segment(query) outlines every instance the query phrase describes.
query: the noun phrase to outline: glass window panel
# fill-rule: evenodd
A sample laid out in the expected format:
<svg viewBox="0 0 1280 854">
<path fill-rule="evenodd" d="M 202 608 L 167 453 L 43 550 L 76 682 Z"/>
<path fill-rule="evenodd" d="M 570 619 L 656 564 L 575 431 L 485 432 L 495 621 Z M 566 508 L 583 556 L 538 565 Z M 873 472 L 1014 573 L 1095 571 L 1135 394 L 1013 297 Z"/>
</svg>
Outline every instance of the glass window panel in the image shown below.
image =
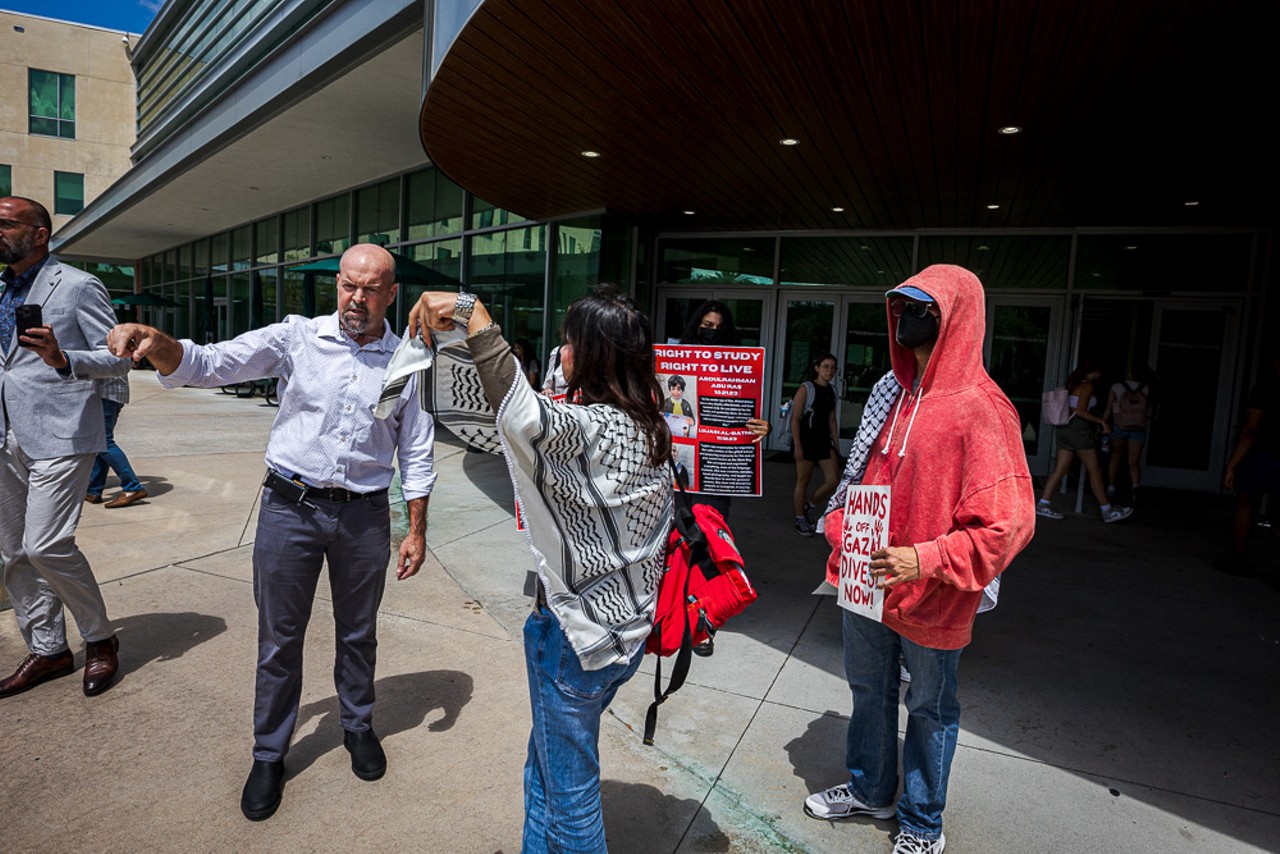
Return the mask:
<svg viewBox="0 0 1280 854">
<path fill-rule="evenodd" d="M 182 338 L 190 338 L 194 333 L 192 327 L 192 311 L 193 295 L 196 284 L 189 281 L 175 284 L 171 298 L 177 303 L 177 307 L 171 309 L 171 327 L 168 331 L 175 337 Z M 203 285 L 198 286 L 202 292 Z"/>
<path fill-rule="evenodd" d="M 998 306 L 994 307 L 989 374 L 1011 400 L 1020 417 L 1025 452 L 1030 456 L 1036 456 L 1038 433 L 1041 428 L 1041 393 L 1045 377 L 1052 309 L 1044 306 Z"/>
<path fill-rule="evenodd" d="M 64 121 L 74 122 L 76 117 L 75 112 L 76 101 L 75 94 L 75 77 L 71 75 L 65 75 L 57 74 L 59 90 L 58 118 Z"/>
<path fill-rule="evenodd" d="M 58 133 L 58 122 L 53 119 L 49 119 L 37 118 L 33 116 L 30 120 L 29 127 L 29 132 L 34 135 L 43 135 L 56 136 Z"/>
<path fill-rule="evenodd" d="M 1180 235 L 1086 235 L 1078 237 L 1075 279 L 1075 288 L 1120 290 L 1242 292 L 1247 291 L 1253 240 L 1249 234 L 1227 234 L 1205 235 L 1184 234 Z"/>
<path fill-rule="evenodd" d="M 256 260 L 258 266 L 276 263 L 279 259 L 279 219 L 274 216 L 258 222 L 254 226 L 254 233 Z"/>
<path fill-rule="evenodd" d="M 253 226 L 246 225 L 233 230 L 230 236 L 231 260 L 231 271 L 238 271 L 248 269 L 251 265 L 253 257 Z"/>
<path fill-rule="evenodd" d="M 840 408 L 839 425 L 841 439 L 853 439 L 860 422 L 863 408 L 869 398 L 872 386 L 890 369 L 890 354 L 887 321 L 884 302 L 877 300 L 873 302 L 849 302 L 846 309 L 846 333 L 842 351 L 836 354 L 842 373 L 844 402 Z"/>
<path fill-rule="evenodd" d="M 29 133 L 75 139 L 75 76 L 33 69 L 28 69 Z"/>
<path fill-rule="evenodd" d="M 546 271 L 545 237 L 547 225 L 537 225 L 507 231 L 474 236 L 471 240 L 471 251 L 468 260 L 469 288 L 481 297 L 493 318 L 501 325 L 508 340 L 526 339 L 539 359 L 545 359 L 547 352 L 542 336 Z"/>
<path fill-rule="evenodd" d="M 215 235 L 211 238 L 210 250 L 211 254 L 210 265 L 214 272 L 225 272 L 229 269 L 230 235 L 226 232 Z"/>
<path fill-rule="evenodd" d="M 829 351 L 835 314 L 835 304 L 829 301 L 809 300 L 789 300 L 786 306 L 786 344 L 783 355 L 783 378 L 780 398 L 789 401 L 803 382 L 809 365 L 815 358 Z"/>
<path fill-rule="evenodd" d="M 318 316 L 335 313 L 337 308 L 336 276 L 323 274 L 315 274 L 314 292 L 315 306 L 313 316 Z"/>
<path fill-rule="evenodd" d="M 524 222 L 526 218 L 497 207 L 477 197 L 472 198 L 472 207 L 471 228 L 476 229 L 482 229 Z"/>
<path fill-rule="evenodd" d="M 435 169 L 429 169 L 408 176 L 406 215 L 407 239 L 414 240 L 460 233 L 463 229 L 463 210 L 465 193 L 461 188 Z"/>
<path fill-rule="evenodd" d="M 366 242 L 384 246 L 400 242 L 399 216 L 400 198 L 399 186 L 401 181 L 397 178 L 356 191 L 356 220 L 357 242 Z"/>
<path fill-rule="evenodd" d="M 1158 316 L 1159 335 L 1154 367 L 1160 377 L 1170 381 L 1176 378 L 1178 397 L 1174 416 L 1160 418 L 1156 429 L 1151 429 L 1147 449 L 1147 465 L 1197 471 L 1207 471 L 1212 453 L 1215 422 L 1218 416 L 1216 405 L 1219 389 L 1218 380 L 1226 331 L 1226 310 L 1208 311 L 1201 309 L 1164 308 Z"/>
<path fill-rule="evenodd" d="M 587 293 L 602 280 L 601 267 L 603 229 L 599 227 L 601 217 L 592 217 L 570 223 L 560 224 L 556 230 L 556 256 L 550 296 L 548 303 L 552 313 L 548 327 L 553 336 L 557 334 L 564 314 L 570 304 Z"/>
<path fill-rule="evenodd" d="M 834 285 L 881 287 L 887 290 L 907 279 L 912 271 L 913 237 L 782 237 L 781 242 L 781 282 L 784 286 L 809 285 L 829 286 Z"/>
<path fill-rule="evenodd" d="M 251 273 L 233 273 L 228 279 L 228 294 L 229 302 L 227 338 L 232 338 L 247 331 L 251 328 L 251 305 L 253 286 Z"/>
<path fill-rule="evenodd" d="M 1066 287 L 1070 252 L 1070 237 L 1066 235 L 1034 236 L 1016 236 L 955 236 L 921 237 L 919 243 L 918 270 L 934 264 L 953 264 L 965 267 L 977 275 L 986 290 L 1001 288 L 1042 289 L 1062 289 Z"/>
<path fill-rule="evenodd" d="M 8 196 L 12 195 L 12 167 L 9 165 L 0 164 L 0 196 Z"/>
<path fill-rule="evenodd" d="M 177 264 L 176 279 L 181 280 L 186 280 L 192 278 L 192 252 L 190 244 L 177 248 Z"/>
<path fill-rule="evenodd" d="M 311 211 L 308 207 L 286 213 L 283 217 L 283 259 L 286 263 L 309 260 L 312 256 L 310 241 L 310 227 Z"/>
<path fill-rule="evenodd" d="M 278 268 L 270 267 L 254 272 L 255 281 L 253 290 L 251 294 L 251 328 L 257 328 L 276 322 L 279 318 L 277 314 L 277 300 Z"/>
<path fill-rule="evenodd" d="M 463 238 L 452 239 L 413 245 L 404 249 L 404 253 L 417 262 L 440 273 L 454 282 L 460 281 L 463 246 Z M 429 289 L 426 285 L 401 283 L 398 293 L 395 323 L 397 333 L 406 327 L 408 313 L 422 292 Z"/>
<path fill-rule="evenodd" d="M 695 283 L 715 285 L 771 285 L 773 281 L 775 240 L 771 238 L 695 238 L 689 239 L 663 240 L 660 246 L 661 258 L 659 276 L 663 283 Z"/>
<path fill-rule="evenodd" d="M 73 215 L 78 213 L 84 208 L 84 174 L 54 171 L 55 197 L 54 213 L 60 215 Z"/>
<path fill-rule="evenodd" d="M 283 274 L 283 284 L 280 309 L 280 318 L 289 315 L 304 315 L 305 302 L 304 297 L 304 289 L 306 282 L 306 274 L 286 269 Z"/>
<path fill-rule="evenodd" d="M 350 195 L 345 194 L 316 204 L 316 253 L 320 255 L 341 254 L 351 245 L 350 212 Z"/>
<path fill-rule="evenodd" d="M 207 240 L 199 240 L 192 245 L 193 257 L 193 277 L 198 278 L 204 278 L 209 272 L 209 244 Z"/>
</svg>

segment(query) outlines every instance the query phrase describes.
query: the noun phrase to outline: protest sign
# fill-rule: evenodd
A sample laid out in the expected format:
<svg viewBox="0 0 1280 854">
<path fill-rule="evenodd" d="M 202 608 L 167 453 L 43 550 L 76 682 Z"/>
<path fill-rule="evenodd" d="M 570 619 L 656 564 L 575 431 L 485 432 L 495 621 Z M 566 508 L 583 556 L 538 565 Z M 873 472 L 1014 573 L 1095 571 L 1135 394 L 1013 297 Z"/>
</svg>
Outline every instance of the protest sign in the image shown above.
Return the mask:
<svg viewBox="0 0 1280 854">
<path fill-rule="evenodd" d="M 764 348 L 665 344 L 655 346 L 656 374 L 663 393 L 662 410 L 673 437 L 673 462 L 689 491 L 722 495 L 760 496 L 761 492 L 762 453 L 756 435 L 745 428 L 748 419 L 761 418 L 764 378 Z"/>
<path fill-rule="evenodd" d="M 837 600 L 841 606 L 878 622 L 882 622 L 884 591 L 877 588 L 870 569 L 871 554 L 889 546 L 890 485 L 869 486 L 855 485 L 848 488 L 841 541 Z"/>
</svg>

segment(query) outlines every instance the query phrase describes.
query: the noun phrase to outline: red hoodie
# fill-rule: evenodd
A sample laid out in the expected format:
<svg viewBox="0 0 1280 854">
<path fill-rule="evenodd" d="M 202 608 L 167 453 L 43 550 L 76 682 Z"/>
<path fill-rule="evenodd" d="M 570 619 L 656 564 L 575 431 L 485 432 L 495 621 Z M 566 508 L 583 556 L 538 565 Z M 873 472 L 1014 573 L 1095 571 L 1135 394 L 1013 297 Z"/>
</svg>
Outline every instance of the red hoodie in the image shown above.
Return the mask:
<svg viewBox="0 0 1280 854">
<path fill-rule="evenodd" d="M 903 391 L 871 449 L 863 484 L 891 484 L 890 545 L 916 547 L 922 577 L 887 589 L 882 622 L 906 638 L 932 649 L 958 649 L 968 644 L 984 586 L 1003 571 L 1033 537 L 1035 497 L 1022 443 L 1020 420 L 1012 404 L 986 372 L 981 359 L 986 320 L 984 294 L 977 276 L 958 266 L 934 264 L 904 283 L 932 295 L 941 312 L 939 335 L 919 389 L 913 392 L 916 367 L 914 352 L 896 342 L 897 318 L 888 313 L 892 368 Z M 825 525 L 826 538 L 837 549 L 841 527 L 834 518 Z"/>
</svg>

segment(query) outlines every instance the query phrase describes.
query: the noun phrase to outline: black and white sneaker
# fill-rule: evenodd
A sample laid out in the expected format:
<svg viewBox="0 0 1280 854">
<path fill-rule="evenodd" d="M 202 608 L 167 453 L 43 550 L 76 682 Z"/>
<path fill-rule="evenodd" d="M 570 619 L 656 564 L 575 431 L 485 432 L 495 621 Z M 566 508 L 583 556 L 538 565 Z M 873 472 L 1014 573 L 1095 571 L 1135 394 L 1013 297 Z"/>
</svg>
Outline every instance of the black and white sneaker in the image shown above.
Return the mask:
<svg viewBox="0 0 1280 854">
<path fill-rule="evenodd" d="M 813 818 L 827 820 L 840 820 L 860 816 L 867 816 L 878 819 L 889 819 L 896 815 L 896 803 L 877 808 L 868 806 L 855 797 L 848 784 L 843 784 L 809 796 L 804 803 L 805 814 Z"/>
</svg>

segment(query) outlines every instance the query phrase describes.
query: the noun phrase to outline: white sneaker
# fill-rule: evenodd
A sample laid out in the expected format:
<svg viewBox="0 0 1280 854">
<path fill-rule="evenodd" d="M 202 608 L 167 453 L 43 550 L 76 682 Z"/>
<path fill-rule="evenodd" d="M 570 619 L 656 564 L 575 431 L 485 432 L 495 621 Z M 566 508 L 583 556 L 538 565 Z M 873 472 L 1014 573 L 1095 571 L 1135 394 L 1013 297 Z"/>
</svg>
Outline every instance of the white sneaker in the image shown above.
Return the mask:
<svg viewBox="0 0 1280 854">
<path fill-rule="evenodd" d="M 809 795 L 804 804 L 805 813 L 810 817 L 827 820 L 839 820 L 859 816 L 868 816 L 878 819 L 890 819 L 896 814 L 896 804 L 875 808 L 865 805 L 854 796 L 849 785 L 845 784 L 830 788 L 822 792 Z"/>
<path fill-rule="evenodd" d="M 794 528 L 801 536 L 809 537 L 814 535 L 815 531 L 813 524 L 809 522 L 807 518 L 803 517 L 796 517 Z"/>
<path fill-rule="evenodd" d="M 1121 521 L 1131 516 L 1134 512 L 1132 507 L 1118 507 L 1114 506 L 1102 514 L 1104 523 L 1111 523 Z"/>
<path fill-rule="evenodd" d="M 1060 520 L 1064 518 L 1062 514 L 1053 510 L 1051 506 L 1046 504 L 1037 503 L 1036 508 L 1036 515 L 1050 519 Z"/>
<path fill-rule="evenodd" d="M 942 854 L 945 848 L 945 835 L 940 833 L 938 839 L 931 840 L 916 836 L 905 831 L 901 831 L 896 838 L 893 854 Z"/>
</svg>

